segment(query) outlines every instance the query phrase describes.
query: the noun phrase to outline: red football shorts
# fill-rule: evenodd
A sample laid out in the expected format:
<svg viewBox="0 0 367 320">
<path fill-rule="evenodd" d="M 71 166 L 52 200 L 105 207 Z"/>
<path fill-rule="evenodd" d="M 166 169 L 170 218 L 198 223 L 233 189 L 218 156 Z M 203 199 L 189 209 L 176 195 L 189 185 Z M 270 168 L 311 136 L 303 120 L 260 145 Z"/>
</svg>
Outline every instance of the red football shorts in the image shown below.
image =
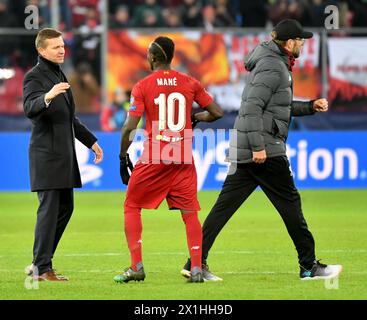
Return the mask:
<svg viewBox="0 0 367 320">
<path fill-rule="evenodd" d="M 163 200 L 166 199 L 170 209 L 175 209 L 192 210 L 197 211 L 201 209 L 197 197 L 197 176 L 194 163 L 190 164 L 143 164 L 139 161 L 135 166 L 129 181 L 125 202 L 127 206 L 149 209 L 157 209 Z"/>
</svg>

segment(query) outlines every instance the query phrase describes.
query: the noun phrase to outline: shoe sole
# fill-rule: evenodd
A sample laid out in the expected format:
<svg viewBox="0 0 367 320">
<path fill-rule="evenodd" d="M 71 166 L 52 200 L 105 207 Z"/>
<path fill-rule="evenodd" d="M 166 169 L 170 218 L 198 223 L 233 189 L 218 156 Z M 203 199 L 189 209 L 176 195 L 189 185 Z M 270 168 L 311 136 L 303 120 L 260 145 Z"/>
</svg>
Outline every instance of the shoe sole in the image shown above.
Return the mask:
<svg viewBox="0 0 367 320">
<path fill-rule="evenodd" d="M 113 279 L 115 283 L 127 283 L 131 281 L 136 281 L 134 282 L 139 281 L 137 282 L 144 281 L 145 279 L 145 277 L 141 279 L 131 279 L 126 281 L 122 280 L 119 280 Z"/>
<path fill-rule="evenodd" d="M 200 281 L 193 281 L 190 279 L 189 278 L 187 282 L 190 283 L 204 283 L 205 281 L 206 280 Z"/>
<path fill-rule="evenodd" d="M 145 281 L 143 280 L 135 280 L 121 281 L 114 280 L 114 282 L 119 284 L 131 282 L 132 281 L 136 282 Z"/>
<path fill-rule="evenodd" d="M 43 282 L 65 282 L 69 281 L 69 280 L 65 278 L 61 278 L 53 280 L 41 278 L 33 278 L 34 281 Z"/>
<path fill-rule="evenodd" d="M 300 278 L 301 281 L 305 281 L 322 280 L 326 280 L 335 278 L 339 276 L 339 275 L 343 270 L 343 268 L 341 264 L 337 271 L 332 274 L 328 276 L 320 276 L 310 277 Z"/>
</svg>

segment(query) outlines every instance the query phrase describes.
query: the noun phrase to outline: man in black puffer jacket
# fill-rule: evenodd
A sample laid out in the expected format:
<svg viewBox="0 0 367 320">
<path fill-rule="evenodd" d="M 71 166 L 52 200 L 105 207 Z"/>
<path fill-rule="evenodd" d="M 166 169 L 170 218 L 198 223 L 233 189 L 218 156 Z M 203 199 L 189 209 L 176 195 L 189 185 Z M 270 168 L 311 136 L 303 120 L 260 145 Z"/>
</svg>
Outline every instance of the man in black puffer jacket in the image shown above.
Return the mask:
<svg viewBox="0 0 367 320">
<path fill-rule="evenodd" d="M 206 263 L 208 253 L 220 231 L 231 217 L 257 187 L 260 186 L 281 216 L 297 250 L 300 269 L 300 276 L 301 280 L 334 278 L 342 271 L 342 265 L 325 265 L 316 261 L 314 240 L 302 213 L 300 195 L 295 186 L 288 159 L 286 155 L 286 142 L 289 127 L 292 116 L 312 115 L 316 112 L 326 112 L 329 104 L 325 98 L 307 102 L 293 101 L 293 91 L 292 68 L 295 59 L 299 57 L 304 41 L 313 36 L 312 32 L 304 31 L 299 22 L 287 18 L 274 27 L 271 41 L 262 43 L 255 48 L 245 59 L 245 66 L 250 73 L 248 82 L 243 92 L 241 106 L 231 135 L 228 159 L 232 164 L 219 196 L 214 206 L 203 224 L 203 278 L 208 281 L 214 281 L 223 280 L 210 272 Z M 189 276 L 190 264 L 190 259 L 181 272 L 185 277 Z"/>
</svg>

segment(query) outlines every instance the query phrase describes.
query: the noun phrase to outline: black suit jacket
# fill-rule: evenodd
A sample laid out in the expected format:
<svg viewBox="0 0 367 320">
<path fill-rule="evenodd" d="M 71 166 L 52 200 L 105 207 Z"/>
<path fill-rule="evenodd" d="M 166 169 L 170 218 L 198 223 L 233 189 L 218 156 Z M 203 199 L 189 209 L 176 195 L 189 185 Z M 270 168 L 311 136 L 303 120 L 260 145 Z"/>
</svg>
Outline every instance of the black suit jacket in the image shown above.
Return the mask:
<svg viewBox="0 0 367 320">
<path fill-rule="evenodd" d="M 67 81 L 60 68 L 57 73 L 58 67 L 43 58 L 39 57 L 38 64 L 29 71 L 25 76 L 23 84 L 23 104 L 25 115 L 32 120 L 32 130 L 29 148 L 29 161 L 31 188 L 32 191 L 81 187 L 81 180 L 76 155 L 74 138 L 76 138 L 89 148 L 97 141 L 96 137 L 85 127 L 75 115 L 75 105 L 70 88 L 67 93 L 60 94 L 52 100 L 47 108 L 44 100 L 45 94 L 56 84 L 62 81 Z"/>
</svg>

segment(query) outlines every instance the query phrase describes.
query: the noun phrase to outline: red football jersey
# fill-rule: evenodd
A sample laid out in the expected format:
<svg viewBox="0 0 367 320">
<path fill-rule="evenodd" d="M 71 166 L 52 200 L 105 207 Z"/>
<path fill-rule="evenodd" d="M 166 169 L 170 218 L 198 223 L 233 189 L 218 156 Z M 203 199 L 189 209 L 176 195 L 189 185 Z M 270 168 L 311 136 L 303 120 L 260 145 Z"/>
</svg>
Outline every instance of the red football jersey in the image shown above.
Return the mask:
<svg viewBox="0 0 367 320">
<path fill-rule="evenodd" d="M 194 101 L 203 109 L 207 106 L 214 100 L 212 98 L 200 83 L 199 81 L 187 75 L 174 70 L 157 70 L 150 75 L 138 82 L 133 88 L 131 95 L 129 114 L 131 116 L 142 116 L 145 112 L 146 126 L 146 139 L 144 143 L 144 150 L 141 159 L 142 163 L 157 163 L 162 160 L 165 163 L 191 163 L 192 159 L 192 134 L 191 119 L 192 105 Z"/>
</svg>

